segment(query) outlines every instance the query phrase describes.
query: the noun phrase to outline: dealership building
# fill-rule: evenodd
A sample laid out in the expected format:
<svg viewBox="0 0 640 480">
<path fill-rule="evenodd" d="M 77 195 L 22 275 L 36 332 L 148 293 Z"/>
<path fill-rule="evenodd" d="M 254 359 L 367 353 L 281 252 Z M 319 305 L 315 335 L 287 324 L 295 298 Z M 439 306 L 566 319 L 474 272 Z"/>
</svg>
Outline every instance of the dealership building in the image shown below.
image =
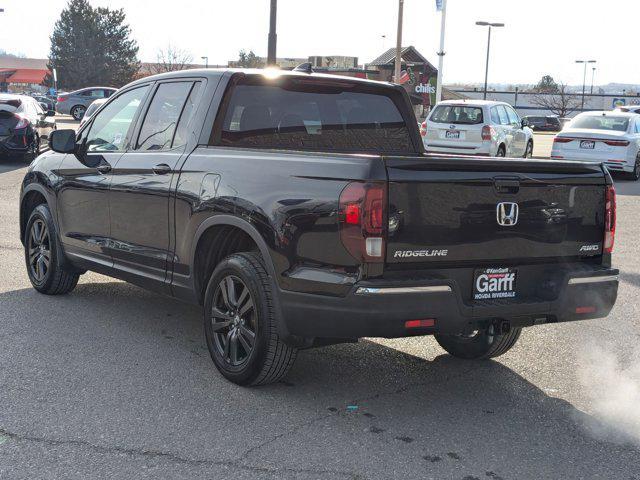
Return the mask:
<svg viewBox="0 0 640 480">
<path fill-rule="evenodd" d="M 45 91 L 46 87 L 43 84 L 50 72 L 47 66 L 49 60 L 45 59 L 40 59 L 22 58 L 4 55 L 0 55 L 0 92 L 9 92 L 18 93 L 36 91 Z"/>
</svg>

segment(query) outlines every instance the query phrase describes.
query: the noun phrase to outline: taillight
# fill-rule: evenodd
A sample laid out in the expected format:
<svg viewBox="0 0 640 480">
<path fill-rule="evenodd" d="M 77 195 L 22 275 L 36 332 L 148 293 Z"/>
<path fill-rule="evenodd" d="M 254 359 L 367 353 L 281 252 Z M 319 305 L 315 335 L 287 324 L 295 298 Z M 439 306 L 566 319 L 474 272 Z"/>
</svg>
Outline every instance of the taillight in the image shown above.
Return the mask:
<svg viewBox="0 0 640 480">
<path fill-rule="evenodd" d="M 339 216 L 341 240 L 347 251 L 355 258 L 360 261 L 373 262 L 382 262 L 385 248 L 386 194 L 386 183 L 370 183 L 352 182 L 347 185 L 340 194 L 339 203 Z"/>
<path fill-rule="evenodd" d="M 482 128 L 481 137 L 483 141 L 486 140 L 492 140 L 493 134 L 494 133 L 493 128 L 489 125 L 484 125 Z"/>
<path fill-rule="evenodd" d="M 605 224 L 604 247 L 604 251 L 608 253 L 612 253 L 615 240 L 616 216 L 616 197 L 614 185 L 609 185 L 606 187 L 605 198 Z"/>
<path fill-rule="evenodd" d="M 553 140 L 554 143 L 568 143 L 572 141 L 573 141 L 573 139 L 568 137 L 563 137 L 556 136 Z"/>
<path fill-rule="evenodd" d="M 67 97 L 62 96 L 58 96 L 57 98 L 57 102 L 63 102 L 67 100 Z"/>
<path fill-rule="evenodd" d="M 426 136 L 427 132 L 427 124 L 425 120 L 424 122 L 422 122 L 420 130 L 421 136 Z"/>
<path fill-rule="evenodd" d="M 630 142 L 625 140 L 604 140 L 604 142 L 606 145 L 613 146 L 628 146 Z"/>
<path fill-rule="evenodd" d="M 14 117 L 18 120 L 16 124 L 13 128 L 16 130 L 22 129 L 26 128 L 29 124 L 29 120 L 17 114 L 14 114 Z"/>
</svg>

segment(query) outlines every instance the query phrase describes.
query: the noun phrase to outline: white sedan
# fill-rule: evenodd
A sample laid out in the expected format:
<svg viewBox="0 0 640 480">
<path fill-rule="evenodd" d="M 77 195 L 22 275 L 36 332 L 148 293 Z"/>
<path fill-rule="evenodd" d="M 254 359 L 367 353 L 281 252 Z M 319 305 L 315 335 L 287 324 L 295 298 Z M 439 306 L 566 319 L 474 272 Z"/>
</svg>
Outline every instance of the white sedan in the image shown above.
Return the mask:
<svg viewBox="0 0 640 480">
<path fill-rule="evenodd" d="M 634 180 L 640 179 L 640 115 L 632 113 L 614 111 L 608 112 L 600 111 L 582 113 L 576 116 L 554 139 L 551 158 L 587 161 L 604 163 L 611 172 L 624 172 Z"/>
<path fill-rule="evenodd" d="M 479 100 L 449 100 L 438 103 L 421 127 L 421 132 L 427 152 L 506 157 L 520 157 L 531 158 L 533 153 L 533 132 L 509 104 L 503 102 Z"/>
</svg>

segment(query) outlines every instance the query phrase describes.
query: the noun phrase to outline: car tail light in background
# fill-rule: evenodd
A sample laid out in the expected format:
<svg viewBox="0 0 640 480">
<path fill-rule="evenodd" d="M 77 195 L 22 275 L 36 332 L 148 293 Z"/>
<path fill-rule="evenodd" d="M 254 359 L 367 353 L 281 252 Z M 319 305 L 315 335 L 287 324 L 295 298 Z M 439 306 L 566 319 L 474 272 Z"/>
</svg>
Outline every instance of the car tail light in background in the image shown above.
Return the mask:
<svg viewBox="0 0 640 480">
<path fill-rule="evenodd" d="M 605 219 L 604 251 L 610 254 L 613 250 L 615 239 L 616 217 L 616 197 L 614 185 L 607 185 L 605 195 Z"/>
<path fill-rule="evenodd" d="M 568 143 L 572 141 L 574 140 L 571 138 L 565 137 L 561 137 L 557 136 L 553 138 L 553 143 Z"/>
<path fill-rule="evenodd" d="M 59 103 L 63 102 L 67 100 L 67 97 L 63 96 L 58 96 L 56 101 Z"/>
<path fill-rule="evenodd" d="M 420 133 L 422 137 L 426 136 L 427 132 L 427 124 L 425 120 L 423 123 L 422 121 L 420 128 Z"/>
<path fill-rule="evenodd" d="M 494 132 L 493 128 L 489 125 L 484 125 L 482 128 L 481 137 L 483 141 L 486 140 L 492 140 L 494 133 Z"/>
<path fill-rule="evenodd" d="M 14 114 L 14 116 L 17 120 L 17 124 L 13 127 L 15 131 L 16 130 L 25 129 L 29 124 L 29 120 L 17 114 Z"/>
<path fill-rule="evenodd" d="M 631 143 L 629 141 L 625 140 L 604 140 L 604 142 L 606 145 L 613 146 L 627 146 Z"/>
<path fill-rule="evenodd" d="M 353 257 L 361 261 L 372 262 L 382 262 L 384 258 L 385 244 L 386 201 L 387 193 L 385 183 L 373 183 L 352 182 L 347 185 L 340 194 L 339 203 L 339 216 L 341 239 L 344 246 Z"/>
</svg>

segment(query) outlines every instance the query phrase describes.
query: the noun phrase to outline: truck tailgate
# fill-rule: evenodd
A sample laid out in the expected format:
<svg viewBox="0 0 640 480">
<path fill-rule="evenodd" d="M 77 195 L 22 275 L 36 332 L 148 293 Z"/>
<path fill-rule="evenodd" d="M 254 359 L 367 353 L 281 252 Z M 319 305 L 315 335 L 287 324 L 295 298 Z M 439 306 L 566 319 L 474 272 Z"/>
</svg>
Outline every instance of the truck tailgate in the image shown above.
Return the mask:
<svg viewBox="0 0 640 480">
<path fill-rule="evenodd" d="M 389 235 L 386 257 L 387 263 L 433 263 L 466 262 L 500 264 L 556 259 L 579 259 L 602 255 L 604 225 L 606 177 L 601 165 L 577 162 L 539 161 L 508 159 L 417 157 L 384 157 L 389 183 Z"/>
</svg>

